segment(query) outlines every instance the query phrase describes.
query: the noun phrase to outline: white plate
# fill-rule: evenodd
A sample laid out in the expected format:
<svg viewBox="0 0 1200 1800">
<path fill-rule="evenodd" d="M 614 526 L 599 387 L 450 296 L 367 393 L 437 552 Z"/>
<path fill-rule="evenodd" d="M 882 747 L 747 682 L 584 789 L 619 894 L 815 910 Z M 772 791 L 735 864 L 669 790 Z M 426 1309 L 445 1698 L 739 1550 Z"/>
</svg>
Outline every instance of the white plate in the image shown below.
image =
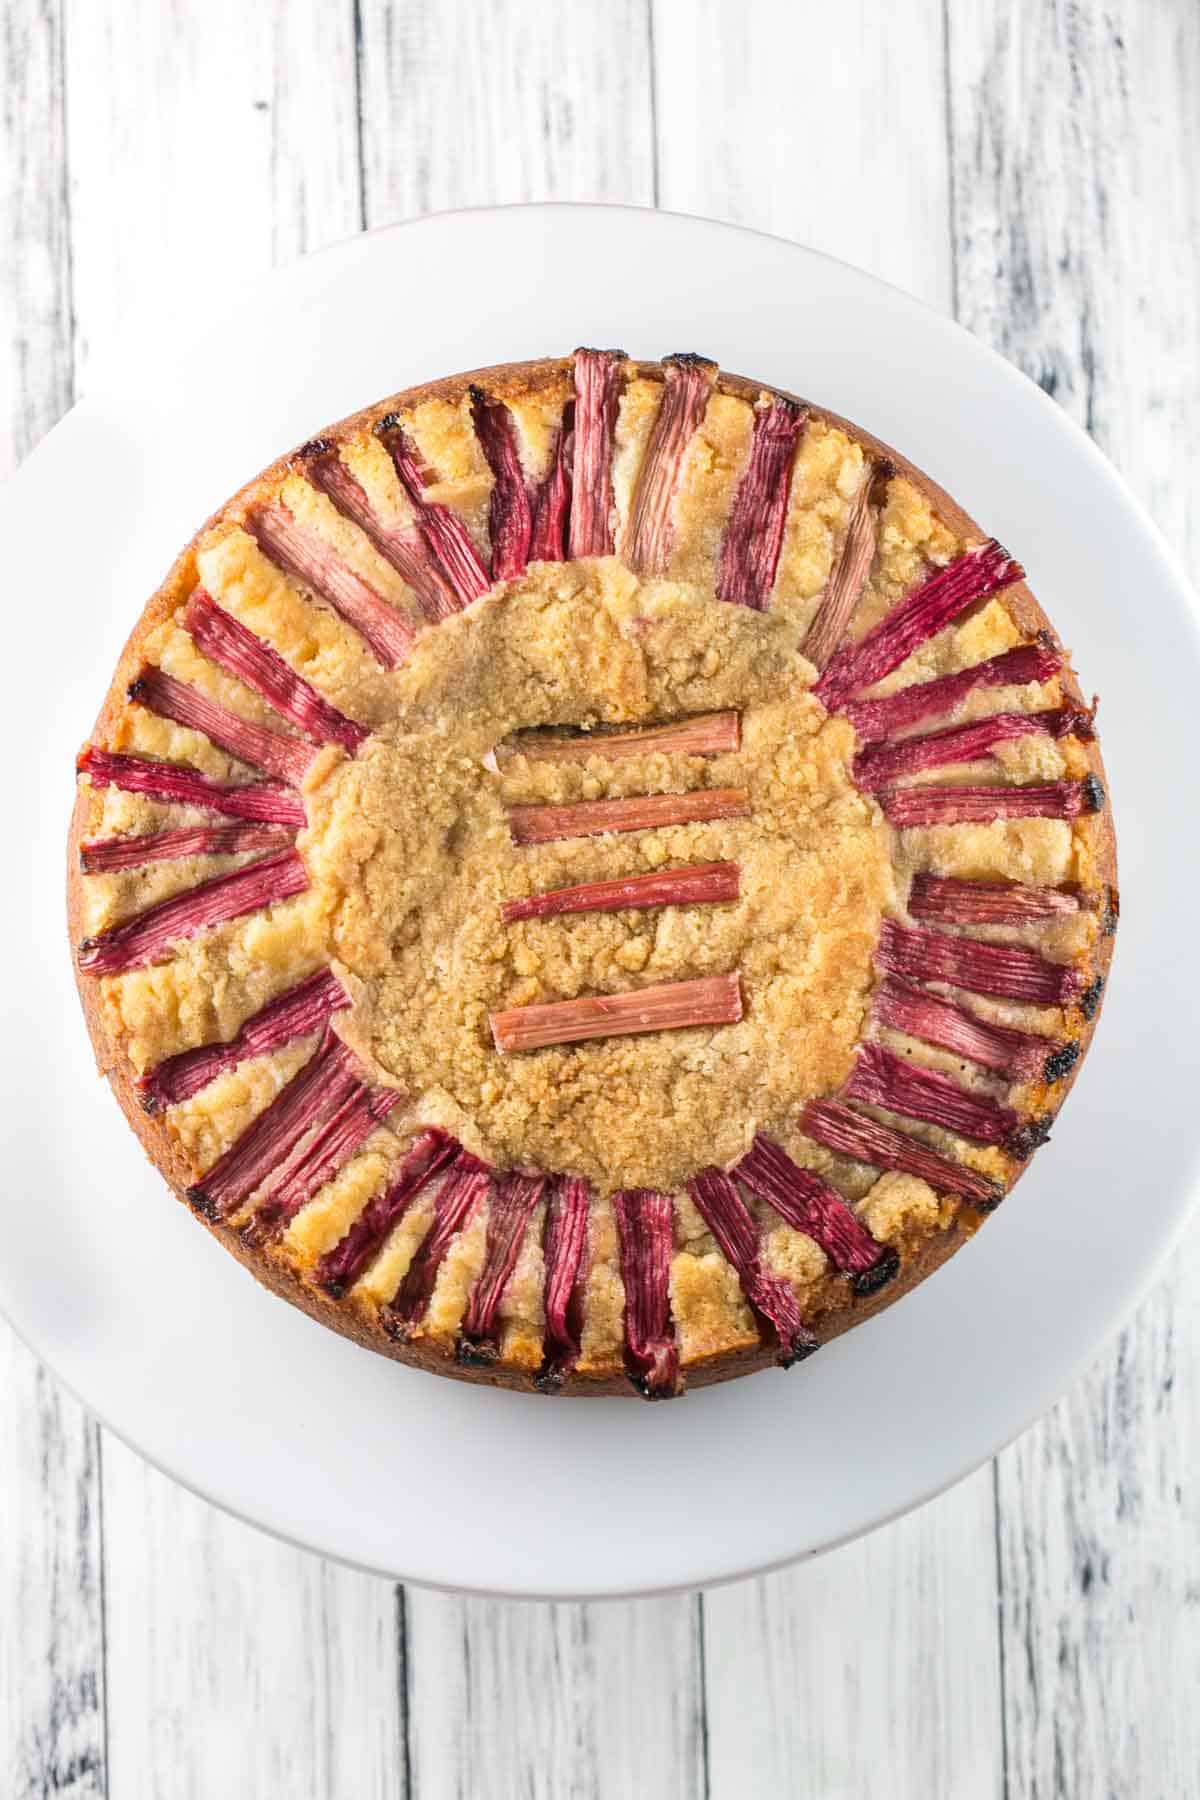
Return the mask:
<svg viewBox="0 0 1200 1800">
<path fill-rule="evenodd" d="M 785 242 L 694 219 L 622 209 L 541 206 L 439 216 L 358 239 L 274 276 L 182 356 L 145 355 L 78 406 L 25 465 L 4 500 L 8 818 L 2 1087 L 7 1139 L 0 1304 L 27 1341 L 113 1430 L 186 1485 L 259 1525 L 328 1554 L 416 1581 L 523 1595 L 598 1595 L 698 1585 L 763 1569 L 832 1545 L 913 1507 L 977 1465 L 1049 1405 L 1133 1303 L 1181 1226 L 1195 1181 L 1200 1130 L 1197 1035 L 1191 1023 L 1200 953 L 1196 848 L 1183 816 L 1197 748 L 1200 643 L 1189 594 L 1154 531 L 1101 455 L 1032 384 L 953 324 L 864 274 Z M 841 411 L 911 455 L 1020 556 L 1090 690 L 1100 691 L 1126 901 L 1115 971 L 1097 1044 L 1048 1150 L 981 1235 L 912 1296 L 787 1376 L 772 1372 L 655 1408 L 618 1400 L 573 1404 L 463 1386 L 401 1368 L 339 1339 L 260 1289 L 168 1196 L 93 1071 L 64 941 L 62 875 L 74 751 L 87 733 L 124 636 L 179 545 L 223 498 L 282 448 L 351 410 L 434 374 L 569 349 L 579 342 L 619 343 L 644 356 L 691 347 Z"/>
</svg>

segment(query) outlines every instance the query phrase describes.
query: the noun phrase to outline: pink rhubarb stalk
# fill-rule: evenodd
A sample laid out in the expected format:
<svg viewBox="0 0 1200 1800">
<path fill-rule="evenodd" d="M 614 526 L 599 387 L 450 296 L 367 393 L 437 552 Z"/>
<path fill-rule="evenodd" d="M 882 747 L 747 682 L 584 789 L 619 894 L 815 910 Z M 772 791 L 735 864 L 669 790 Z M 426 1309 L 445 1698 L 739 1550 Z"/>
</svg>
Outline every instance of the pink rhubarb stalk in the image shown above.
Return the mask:
<svg viewBox="0 0 1200 1800">
<path fill-rule="evenodd" d="M 313 1056 L 187 1194 L 195 1209 L 216 1220 L 228 1217 L 284 1162 L 309 1130 L 318 1127 L 335 1114 L 361 1085 L 351 1050 L 327 1029 Z"/>
<path fill-rule="evenodd" d="M 674 536 L 672 510 L 688 447 L 703 418 L 718 367 L 703 357 L 685 353 L 665 358 L 662 398 L 650 432 L 637 480 L 621 552 L 630 569 L 642 576 L 665 575 Z"/>
<path fill-rule="evenodd" d="M 759 1133 L 745 1157 L 734 1168 L 731 1174 L 774 1209 L 787 1224 L 815 1240 L 837 1270 L 850 1276 L 856 1292 L 863 1295 L 873 1293 L 893 1278 L 900 1264 L 896 1251 L 877 1242 L 836 1190 L 822 1178 L 796 1164 L 775 1142 Z"/>
<path fill-rule="evenodd" d="M 778 1360 L 784 1368 L 812 1354 L 819 1346 L 816 1337 L 804 1323 L 794 1291 L 787 1281 L 766 1272 L 762 1267 L 757 1225 L 731 1177 L 718 1168 L 701 1170 L 688 1184 L 690 1195 L 725 1257 L 736 1269 L 746 1298 L 756 1316 L 769 1326 L 779 1345 Z"/>
<path fill-rule="evenodd" d="M 417 1327 L 431 1299 L 439 1270 L 452 1242 L 468 1224 L 491 1185 L 491 1174 L 486 1165 L 462 1149 L 437 1195 L 433 1221 L 393 1299 L 380 1313 L 381 1321 L 388 1332 L 395 1337 L 406 1337 Z"/>
<path fill-rule="evenodd" d="M 735 1023 L 743 1016 L 739 977 L 736 973 L 656 985 L 628 992 L 518 1007 L 490 1014 L 489 1022 L 496 1047 L 501 1054 L 517 1054 L 536 1049 L 609 1037 Z"/>
<path fill-rule="evenodd" d="M 112 787 L 167 804 L 187 805 L 233 818 L 298 827 L 306 823 L 304 804 L 299 795 L 286 786 L 273 782 L 227 785 L 213 781 L 191 766 L 112 752 L 89 746 L 77 756 L 77 771 L 87 776 L 95 789 Z"/>
<path fill-rule="evenodd" d="M 553 446 L 549 468 L 534 502 L 532 535 L 529 552 L 529 561 L 561 562 L 566 558 L 570 523 L 571 495 L 571 471 L 574 452 L 574 402 L 568 402 Z"/>
<path fill-rule="evenodd" d="M 290 850 L 242 867 L 164 901 L 106 931 L 82 940 L 77 961 L 82 972 L 100 975 L 115 975 L 168 958 L 177 943 L 222 923 L 294 897 L 308 889 L 308 876 L 300 855 Z"/>
<path fill-rule="evenodd" d="M 625 1338 L 627 1370 L 635 1387 L 647 1400 L 669 1398 L 679 1390 L 679 1357 L 670 1312 L 670 1275 L 673 1247 L 673 1205 L 669 1194 L 647 1189 L 617 1191 L 612 1202 L 618 1228 L 622 1276 L 625 1292 Z"/>
<path fill-rule="evenodd" d="M 462 1146 L 438 1128 L 431 1128 L 420 1133 L 384 1189 L 372 1197 L 343 1238 L 323 1256 L 316 1270 L 316 1285 L 335 1298 L 340 1298 L 353 1286 L 378 1255 L 391 1234 L 421 1192 L 458 1157 Z"/>
<path fill-rule="evenodd" d="M 283 502 L 271 502 L 251 512 L 243 523 L 263 554 L 285 574 L 326 602 L 361 638 L 384 668 L 395 669 L 406 661 L 415 634 L 413 625 L 344 561 L 337 551 L 316 533 L 299 524 Z"/>
<path fill-rule="evenodd" d="M 624 351 L 578 349 L 574 359 L 575 411 L 568 550 L 569 558 L 602 557 L 612 553 L 614 504 L 612 466 L 615 430 L 626 359 Z"/>
<path fill-rule="evenodd" d="M 241 1238 L 251 1246 L 260 1246 L 280 1234 L 301 1209 L 340 1172 L 400 1101 L 401 1096 L 394 1090 L 359 1084 L 309 1142 L 296 1148 L 268 1185 L 251 1219 L 242 1227 Z"/>
<path fill-rule="evenodd" d="M 469 389 L 474 428 L 494 480 L 489 507 L 489 532 L 491 547 L 491 577 L 494 582 L 515 579 L 527 566 L 533 529 L 533 511 L 518 448 L 514 420 L 508 407 L 475 385 Z"/>
<path fill-rule="evenodd" d="M 864 744 L 891 736 L 931 717 L 952 715 L 968 696 L 982 688 L 1023 686 L 1050 681 L 1061 669 L 1062 659 L 1050 643 L 1040 641 L 1004 652 L 962 671 L 904 687 L 888 697 L 851 702 L 842 710 Z"/>
<path fill-rule="evenodd" d="M 835 1101 L 809 1103 L 801 1117 L 801 1128 L 812 1140 L 841 1155 L 883 1170 L 909 1174 L 926 1182 L 937 1191 L 957 1194 L 979 1207 L 989 1211 L 1004 1196 L 1001 1185 L 977 1171 L 943 1157 L 909 1136 Z"/>
<path fill-rule="evenodd" d="M 473 1286 L 463 1320 L 457 1358 L 467 1364 L 491 1364 L 499 1356 L 498 1309 L 513 1272 L 532 1216 L 544 1193 L 547 1178 L 512 1171 L 499 1178 L 489 1202 L 486 1246 L 483 1266 Z"/>
<path fill-rule="evenodd" d="M 196 688 L 165 673 L 161 668 L 145 666 L 128 688 L 128 698 L 161 717 L 201 733 L 232 756 L 275 777 L 300 786 L 317 751 L 302 739 L 290 738 L 240 717 Z"/>
<path fill-rule="evenodd" d="M 918 873 L 912 880 L 907 908 L 912 916 L 924 922 L 957 925 L 1020 925 L 1079 912 L 1079 895 L 1068 889 L 1026 886 L 1009 880 L 986 881 L 937 876 L 929 873 Z"/>
<path fill-rule="evenodd" d="M 988 1096 L 971 1093 L 942 1073 L 923 1068 L 878 1043 L 860 1045 L 854 1069 L 844 1091 L 846 1097 L 942 1128 L 987 1144 L 1003 1144 L 1019 1126 L 1018 1114 Z"/>
<path fill-rule="evenodd" d="M 280 995 L 244 1021 L 233 1038 L 180 1052 L 149 1069 L 138 1081 L 143 1109 L 153 1115 L 196 1094 L 227 1070 L 250 1058 L 269 1053 L 324 1027 L 333 1013 L 350 1005 L 351 1001 L 331 969 L 324 967 Z"/>
<path fill-rule="evenodd" d="M 1022 579 L 1024 571 L 995 540 L 990 540 L 930 574 L 861 639 L 836 651 L 812 692 L 831 710 L 837 710 L 853 695 L 880 680 L 907 659 L 915 649 L 941 631 L 973 603 Z"/>
<path fill-rule="evenodd" d="M 795 401 L 775 396 L 767 404 L 756 409 L 749 460 L 734 497 L 721 543 L 716 590 L 718 599 L 760 610 L 766 608 L 773 585 L 784 533 L 793 458 L 806 413 Z"/>
<path fill-rule="evenodd" d="M 998 713 L 927 735 L 874 743 L 854 757 L 853 776 L 860 789 L 873 792 L 896 780 L 941 767 L 993 757 L 997 746 L 1026 736 L 1044 734 L 1056 739 L 1071 734 L 1088 738 L 1093 735 L 1089 715 L 1075 708 L 1065 707 L 1031 713 Z"/>
<path fill-rule="evenodd" d="M 428 501 L 425 496 L 426 474 L 415 447 L 401 426 L 397 415 L 391 415 L 378 426 L 379 436 L 391 454 L 397 474 L 416 513 L 418 525 L 427 545 L 458 597 L 461 610 L 488 591 L 490 581 L 463 519 L 444 503 Z"/>
<path fill-rule="evenodd" d="M 735 753 L 740 747 L 740 713 L 730 710 L 694 715 L 664 724 L 620 731 L 570 732 L 527 731 L 506 740 L 500 748 L 509 755 L 518 754 L 532 761 L 582 763 L 595 756 L 612 762 L 652 753 L 700 756 Z"/>
<path fill-rule="evenodd" d="M 80 845 L 80 861 L 83 872 L 90 874 L 110 873 L 145 866 L 152 863 L 197 857 L 284 849 L 292 842 L 292 833 L 279 827 L 244 822 L 214 826 L 188 827 L 149 834 L 88 841 Z"/>
<path fill-rule="evenodd" d="M 370 734 L 367 728 L 348 718 L 323 697 L 272 648 L 219 605 L 201 588 L 194 591 L 184 610 L 181 621 L 203 654 L 260 694 L 274 710 L 315 741 L 337 743 L 353 755 Z"/>
<path fill-rule="evenodd" d="M 435 624 L 461 610 L 461 601 L 432 554 L 421 531 L 414 525 L 388 525 L 380 518 L 362 485 L 334 451 L 321 443 L 310 447 L 312 452 L 304 470 L 312 485 L 325 495 L 342 515 L 352 522 L 413 591 L 426 619 Z"/>
<path fill-rule="evenodd" d="M 589 1211 L 589 1196 L 586 1181 L 574 1175 L 556 1178 L 547 1207 L 543 1240 L 544 1274 L 545 1358 L 535 1384 L 544 1392 L 555 1392 L 577 1361 L 581 1348 L 585 1256 Z"/>
<path fill-rule="evenodd" d="M 890 823 L 899 830 L 968 822 L 987 823 L 1009 818 L 1044 817 L 1069 821 L 1100 810 L 1104 804 L 1104 789 L 1095 777 L 1089 776 L 1080 781 L 1059 781 L 1021 785 L 952 785 L 899 789 L 881 794 L 880 803 Z"/>
<path fill-rule="evenodd" d="M 510 806 L 506 813 L 514 842 L 522 846 L 615 832 L 632 832 L 745 817 L 750 813 L 749 795 L 743 789 L 696 789 L 685 793 L 639 796 L 564 804 Z"/>
<path fill-rule="evenodd" d="M 718 862 L 685 868 L 653 872 L 557 889 L 506 902 L 501 906 L 501 917 L 504 923 L 597 911 L 605 912 L 673 905 L 691 905 L 735 901 L 739 895 L 740 872 L 737 863 Z"/>
<path fill-rule="evenodd" d="M 916 982 L 938 981 L 970 991 L 1032 1004 L 1062 1006 L 1078 996 L 1083 982 L 1074 965 L 1049 961 L 1035 951 L 1019 946 L 989 943 L 920 927 L 904 927 L 892 920 L 883 921 L 876 953 L 877 964 L 888 973 Z"/>
<path fill-rule="evenodd" d="M 874 1018 L 879 1025 L 937 1046 L 1015 1082 L 1058 1079 L 1072 1067 L 1078 1055 L 1077 1045 L 1060 1045 L 1051 1039 L 984 1020 L 941 997 L 888 977 L 877 990 L 874 1000 Z"/>
<path fill-rule="evenodd" d="M 875 555 L 879 516 L 894 469 L 886 462 L 866 471 L 850 511 L 845 536 L 836 564 L 832 569 L 819 608 L 804 640 L 803 655 L 818 668 L 822 670 L 841 644 L 865 586 Z"/>
</svg>

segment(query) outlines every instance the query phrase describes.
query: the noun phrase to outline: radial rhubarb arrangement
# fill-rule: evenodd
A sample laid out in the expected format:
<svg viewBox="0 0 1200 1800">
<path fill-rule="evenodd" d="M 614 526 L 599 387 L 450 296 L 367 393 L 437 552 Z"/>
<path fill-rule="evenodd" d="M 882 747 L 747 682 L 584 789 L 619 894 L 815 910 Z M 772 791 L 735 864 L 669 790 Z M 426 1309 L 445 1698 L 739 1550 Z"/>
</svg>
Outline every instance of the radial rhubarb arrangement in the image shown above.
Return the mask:
<svg viewBox="0 0 1200 1800">
<path fill-rule="evenodd" d="M 67 893 L 76 975 L 98 1061 L 159 1169 L 197 1218 L 271 1288 L 362 1345 L 427 1371 L 549 1396 L 634 1393 L 653 1401 L 744 1372 L 794 1364 L 922 1280 L 978 1228 L 1046 1139 L 1096 1029 L 1119 908 L 1111 816 L 1090 698 L 1013 558 L 897 452 L 803 399 L 733 376 L 693 352 L 644 363 L 619 350 L 580 349 L 573 356 L 474 372 L 390 397 L 286 453 L 209 519 L 144 608 L 77 765 Z"/>
</svg>

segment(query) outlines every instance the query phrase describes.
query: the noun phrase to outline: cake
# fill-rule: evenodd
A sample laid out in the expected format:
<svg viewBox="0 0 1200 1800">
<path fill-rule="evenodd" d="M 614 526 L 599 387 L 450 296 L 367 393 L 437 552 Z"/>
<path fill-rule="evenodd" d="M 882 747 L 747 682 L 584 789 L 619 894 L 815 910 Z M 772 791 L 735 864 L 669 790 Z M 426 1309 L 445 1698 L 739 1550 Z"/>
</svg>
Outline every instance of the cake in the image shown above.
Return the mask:
<svg viewBox="0 0 1200 1800">
<path fill-rule="evenodd" d="M 911 1289 L 972 1235 L 1043 1143 L 1092 1038 L 1117 920 L 1114 843 L 1093 719 L 1064 649 L 1012 556 L 903 456 L 835 415 L 688 353 L 642 363 L 613 350 L 484 369 L 390 397 L 280 458 L 201 528 L 140 614 L 78 767 L 67 901 L 80 995 L 98 1062 L 146 1152 L 195 1214 L 266 1286 L 360 1343 L 426 1370 L 545 1393 L 675 1395 L 689 1386 L 798 1360 Z"/>
</svg>

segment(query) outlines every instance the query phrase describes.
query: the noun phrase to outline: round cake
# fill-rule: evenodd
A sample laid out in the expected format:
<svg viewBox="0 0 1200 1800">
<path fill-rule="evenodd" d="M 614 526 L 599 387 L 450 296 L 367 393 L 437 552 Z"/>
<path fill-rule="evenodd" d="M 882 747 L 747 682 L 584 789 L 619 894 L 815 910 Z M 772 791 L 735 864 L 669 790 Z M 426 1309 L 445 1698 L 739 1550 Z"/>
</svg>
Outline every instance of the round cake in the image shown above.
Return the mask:
<svg viewBox="0 0 1200 1800">
<path fill-rule="evenodd" d="M 365 1345 L 426 1369 L 545 1393 L 675 1395 L 691 1385 L 795 1361 L 912 1288 L 970 1236 L 1045 1140 L 1094 1030 L 1117 914 L 1114 844 L 1090 706 L 1018 563 L 900 454 L 823 409 L 684 353 L 650 363 L 591 348 L 566 358 L 489 368 L 390 397 L 283 457 L 215 514 L 185 549 L 133 630 L 79 769 L 70 843 L 69 912 L 81 997 L 100 1067 L 155 1164 L 208 1228 L 273 1290 Z"/>
</svg>

